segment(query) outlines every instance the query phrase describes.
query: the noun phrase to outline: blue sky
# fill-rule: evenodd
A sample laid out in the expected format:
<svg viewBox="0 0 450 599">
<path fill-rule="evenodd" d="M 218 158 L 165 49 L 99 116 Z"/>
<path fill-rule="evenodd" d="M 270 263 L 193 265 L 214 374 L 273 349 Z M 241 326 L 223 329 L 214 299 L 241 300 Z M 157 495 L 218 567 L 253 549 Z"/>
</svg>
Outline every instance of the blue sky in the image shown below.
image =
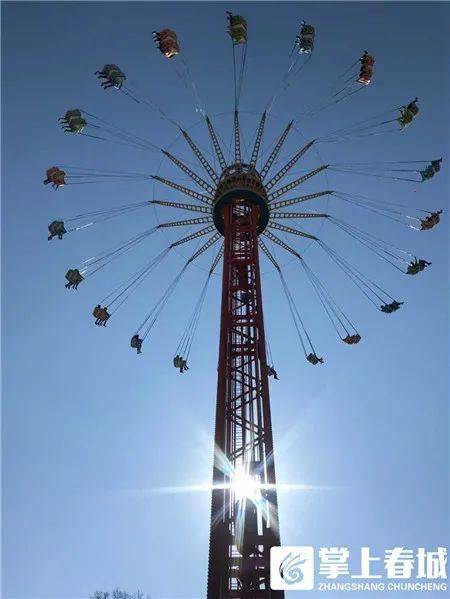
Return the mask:
<svg viewBox="0 0 450 599">
<path fill-rule="evenodd" d="M 245 136 L 250 139 L 258 117 L 286 67 L 297 23 L 303 18 L 317 26 L 316 50 L 310 64 L 274 107 L 267 140 L 310 103 L 319 102 L 321 90 L 366 48 L 376 56 L 374 85 L 353 99 L 298 125 L 286 149 L 287 154 L 309 139 L 420 97 L 421 115 L 406 133 L 321 145 L 299 168 L 311 168 L 319 162 L 432 159 L 445 155 L 440 176 L 423 185 L 336 174 L 308 183 L 306 189 L 333 188 L 424 208 L 446 208 L 448 128 L 448 43 L 446 27 L 450 10 L 447 3 L 35 3 L 3 3 L 3 433 L 3 595 L 20 599 L 86 597 L 97 588 L 139 587 L 156 598 L 204 597 L 207 562 L 210 503 L 209 493 L 157 494 L 152 488 L 207 483 L 211 477 L 219 314 L 220 278 L 212 280 L 187 376 L 179 376 L 170 361 L 196 300 L 212 255 L 187 272 L 139 358 L 129 349 L 129 336 L 196 247 L 174 252 L 101 331 L 92 324 L 91 309 L 105 294 L 169 243 L 166 235 L 158 234 L 72 293 L 64 288 L 64 273 L 80 261 L 163 220 L 177 219 L 180 213 L 150 209 L 47 243 L 47 224 L 56 217 L 153 198 L 153 186 L 147 182 L 76 186 L 55 192 L 41 184 L 47 167 L 59 164 L 154 173 L 159 167 L 159 154 L 63 135 L 56 121 L 68 108 L 82 107 L 164 147 L 173 143 L 174 152 L 194 163 L 169 123 L 112 90 L 103 91 L 93 73 L 105 63 L 116 63 L 157 103 L 188 128 L 207 152 L 210 147 L 189 93 L 154 47 L 151 32 L 168 26 L 175 29 L 209 114 L 221 114 L 232 110 L 232 62 L 224 11 L 239 11 L 249 19 L 248 66 L 241 100 Z M 314 485 L 326 489 L 279 494 L 282 544 L 293 545 L 372 547 L 375 553 L 395 545 L 432 548 L 446 544 L 448 452 L 448 220 L 429 233 L 419 234 L 332 201 L 307 205 L 308 210 L 321 208 L 432 261 L 432 267 L 418 277 L 405 277 L 326 224 L 317 234 L 407 303 L 391 317 L 382 314 L 313 246 L 306 248 L 307 259 L 357 324 L 364 340 L 355 348 L 338 342 L 317 300 L 295 262 L 277 254 L 286 267 L 286 277 L 326 366 L 314 368 L 304 361 L 275 272 L 263 263 L 266 330 L 281 380 L 271 385 L 278 482 Z M 222 136 L 230 134 L 229 114 L 216 120 Z M 307 244 L 289 239 L 301 251 Z"/>
</svg>

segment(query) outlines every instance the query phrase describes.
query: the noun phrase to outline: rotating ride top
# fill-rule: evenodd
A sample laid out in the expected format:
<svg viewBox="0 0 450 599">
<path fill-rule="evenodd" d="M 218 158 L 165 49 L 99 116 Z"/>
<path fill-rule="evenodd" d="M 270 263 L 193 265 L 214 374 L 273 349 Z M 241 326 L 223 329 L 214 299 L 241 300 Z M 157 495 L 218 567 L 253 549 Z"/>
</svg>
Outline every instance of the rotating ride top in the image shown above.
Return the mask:
<svg viewBox="0 0 450 599">
<path fill-rule="evenodd" d="M 333 172 L 409 183 L 431 181 L 440 170 L 442 158 L 412 161 L 356 163 L 319 163 L 289 181 L 284 180 L 311 149 L 324 144 L 406 130 L 419 115 L 418 99 L 307 141 L 285 160 L 280 155 L 294 126 L 291 120 L 264 154 L 262 147 L 266 126 L 276 99 L 292 85 L 314 54 L 316 29 L 302 20 L 290 54 L 287 70 L 259 118 L 251 151 L 243 156 L 240 103 L 245 71 L 249 24 L 243 16 L 227 13 L 233 56 L 234 99 L 232 145 L 227 158 L 224 145 L 202 103 L 188 63 L 182 56 L 177 34 L 170 28 L 153 34 L 158 50 L 176 66 L 176 74 L 193 93 L 197 112 L 201 112 L 214 154 L 214 167 L 191 135 L 138 87 L 130 84 L 119 66 L 109 63 L 96 73 L 103 89 L 115 89 L 143 107 L 156 113 L 177 129 L 205 174 L 201 176 L 183 160 L 154 143 L 81 108 L 70 108 L 60 120 L 65 132 L 152 152 L 159 152 L 194 183 L 194 189 L 157 174 L 88 168 L 61 164 L 48 168 L 44 182 L 56 189 L 73 185 L 113 182 L 158 182 L 158 189 L 172 189 L 181 197 L 176 202 L 162 197 L 58 218 L 50 222 L 48 239 L 62 239 L 72 233 L 154 206 L 196 213 L 195 217 L 159 223 L 67 269 L 65 288 L 74 290 L 162 229 L 194 228 L 193 232 L 181 236 L 120 282 L 97 303 L 92 312 L 95 324 L 104 327 L 173 249 L 203 237 L 207 239 L 189 258 L 131 334 L 130 346 L 139 354 L 188 267 L 211 248 L 216 248 L 205 280 L 174 354 L 173 365 L 181 373 L 187 372 L 192 347 L 211 277 L 222 263 L 222 298 L 208 583 L 208 599 L 281 599 L 284 593 L 269 589 L 269 548 L 280 543 L 268 377 L 279 378 L 265 334 L 260 272 L 260 253 L 277 271 L 305 360 L 313 366 L 324 364 L 273 250 L 279 248 L 296 259 L 339 339 L 348 346 L 360 344 L 363 335 L 298 249 L 285 241 L 286 235 L 311 242 L 324 251 L 351 283 L 383 314 L 393 314 L 405 304 L 318 236 L 285 223 L 289 221 L 327 221 L 393 268 L 414 277 L 429 267 L 432 262 L 339 218 L 331 211 L 291 210 L 299 204 L 328 198 L 370 212 L 372 217 L 384 218 L 415 231 L 429 231 L 439 225 L 442 209 L 418 209 L 394 202 L 329 188 L 287 197 L 290 193 L 322 173 Z M 335 89 L 315 106 L 302 113 L 301 118 L 311 118 L 371 86 L 373 81 L 375 58 L 366 51 L 336 79 Z"/>
</svg>

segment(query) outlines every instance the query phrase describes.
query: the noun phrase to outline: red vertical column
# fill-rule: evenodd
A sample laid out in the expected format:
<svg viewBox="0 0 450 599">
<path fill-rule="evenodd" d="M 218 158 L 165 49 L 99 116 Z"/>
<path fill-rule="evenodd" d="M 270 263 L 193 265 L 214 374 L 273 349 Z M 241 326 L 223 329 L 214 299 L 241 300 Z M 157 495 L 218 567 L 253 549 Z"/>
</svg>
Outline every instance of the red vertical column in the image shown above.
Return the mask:
<svg viewBox="0 0 450 599">
<path fill-rule="evenodd" d="M 278 511 L 276 490 L 270 406 L 257 235 L 259 211 L 258 206 L 237 198 L 223 208 L 224 230 L 224 257 L 215 439 L 208 584 L 208 599 L 283 599 L 284 592 L 270 590 L 269 564 L 271 547 L 279 544 Z M 250 489 L 239 488 L 243 478 L 247 485 L 250 480 Z"/>
</svg>

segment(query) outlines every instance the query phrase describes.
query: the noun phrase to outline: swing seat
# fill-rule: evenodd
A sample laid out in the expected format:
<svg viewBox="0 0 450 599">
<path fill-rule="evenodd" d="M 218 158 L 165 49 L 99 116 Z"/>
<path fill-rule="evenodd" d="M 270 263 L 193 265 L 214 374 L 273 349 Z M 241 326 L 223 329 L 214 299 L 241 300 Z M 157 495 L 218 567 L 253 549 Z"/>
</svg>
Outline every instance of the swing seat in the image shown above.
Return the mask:
<svg viewBox="0 0 450 599">
<path fill-rule="evenodd" d="M 58 186 L 65 185 L 65 179 L 66 173 L 58 167 L 54 166 L 46 171 L 46 179 L 44 182 L 44 184 L 52 183 Z"/>
<path fill-rule="evenodd" d="M 369 85 L 371 82 L 371 78 L 372 74 L 370 73 L 367 73 L 360 75 L 358 79 L 357 78 L 357 83 L 359 83 L 363 85 Z"/>
<path fill-rule="evenodd" d="M 48 227 L 50 234 L 54 236 L 59 235 L 63 235 L 67 232 L 64 226 L 64 222 L 62 221 L 53 221 Z"/>
<path fill-rule="evenodd" d="M 175 56 L 180 53 L 180 48 L 178 40 L 177 35 L 174 30 L 168 29 L 164 29 L 155 35 L 155 39 L 157 40 L 161 53 L 169 59 Z"/>
<path fill-rule="evenodd" d="M 68 281 L 70 283 L 79 283 L 83 281 L 83 277 L 79 271 L 78 269 L 69 269 L 66 274 L 65 277 Z"/>
</svg>

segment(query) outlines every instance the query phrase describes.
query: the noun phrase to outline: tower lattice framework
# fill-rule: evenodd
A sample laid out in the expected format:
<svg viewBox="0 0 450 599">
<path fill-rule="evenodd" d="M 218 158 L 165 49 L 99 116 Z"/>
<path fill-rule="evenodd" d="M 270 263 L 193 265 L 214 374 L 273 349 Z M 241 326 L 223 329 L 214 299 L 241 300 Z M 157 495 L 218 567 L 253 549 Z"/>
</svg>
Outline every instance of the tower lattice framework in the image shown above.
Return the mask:
<svg viewBox="0 0 450 599">
<path fill-rule="evenodd" d="M 227 202 L 221 210 L 224 239 L 224 257 L 215 436 L 215 457 L 214 462 L 208 581 L 208 599 L 284 599 L 284 592 L 270 590 L 270 548 L 280 544 L 268 376 L 258 249 L 258 230 L 261 220 L 261 207 L 250 198 L 242 197 L 236 190 L 236 195 L 228 194 Z M 235 473 L 257 482 L 261 490 L 257 497 L 239 497 L 233 487 Z"/>
</svg>

